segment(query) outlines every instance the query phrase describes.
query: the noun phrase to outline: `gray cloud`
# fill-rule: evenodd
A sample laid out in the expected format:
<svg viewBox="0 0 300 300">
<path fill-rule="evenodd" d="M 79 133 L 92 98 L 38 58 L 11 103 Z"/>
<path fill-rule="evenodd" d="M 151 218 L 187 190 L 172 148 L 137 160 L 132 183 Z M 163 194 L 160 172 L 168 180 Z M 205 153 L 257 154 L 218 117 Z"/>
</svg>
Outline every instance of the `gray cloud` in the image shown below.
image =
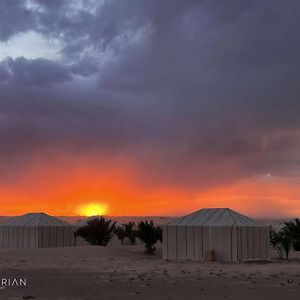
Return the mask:
<svg viewBox="0 0 300 300">
<path fill-rule="evenodd" d="M 6 40 L 24 30 L 35 30 L 48 39 L 58 38 L 62 46 L 62 60 L 54 61 L 44 58 L 31 60 L 26 58 L 8 59 L 0 63 L 1 109 L 3 116 L 1 123 L 0 138 L 7 141 L 0 154 L 1 160 L 5 161 L 8 155 L 12 161 L 26 161 L 29 157 L 50 147 L 54 151 L 83 153 L 93 151 L 103 155 L 116 155 L 125 154 L 137 161 L 141 168 L 141 178 L 167 185 L 189 185 L 197 188 L 267 173 L 285 174 L 291 164 L 299 166 L 300 157 L 295 153 L 300 144 L 299 57 L 300 40 L 296 38 L 300 21 L 295 14 L 299 7 L 299 2 L 267 1 L 180 1 L 106 1 L 86 7 L 76 8 L 71 1 L 34 1 L 44 9 L 30 9 L 18 5 L 19 1 L 6 3 L 6 17 L 0 21 L 1 26 L 0 39 Z M 22 17 L 22 24 L 14 24 L 14 10 Z"/>
<path fill-rule="evenodd" d="M 7 41 L 11 37 L 16 34 L 23 32 L 30 29 L 30 28 L 34 27 L 35 23 L 35 17 L 33 13 L 24 6 L 25 1 L 12 0 L 10 1 L 1 1 L 0 6 L 0 18 L 1 22 L 0 31 L 0 41 Z"/>
<path fill-rule="evenodd" d="M 9 58 L 5 59 L 0 65 L 0 80 L 5 81 L 10 81 L 15 84 L 28 86 L 33 85 L 42 87 L 45 86 L 51 86 L 55 84 L 61 84 L 72 80 L 74 75 L 89 76 L 97 72 L 97 67 L 90 62 L 77 62 L 72 65 L 68 65 L 42 58 L 34 59 L 27 59 L 23 57 L 20 57 L 15 59 Z"/>
</svg>

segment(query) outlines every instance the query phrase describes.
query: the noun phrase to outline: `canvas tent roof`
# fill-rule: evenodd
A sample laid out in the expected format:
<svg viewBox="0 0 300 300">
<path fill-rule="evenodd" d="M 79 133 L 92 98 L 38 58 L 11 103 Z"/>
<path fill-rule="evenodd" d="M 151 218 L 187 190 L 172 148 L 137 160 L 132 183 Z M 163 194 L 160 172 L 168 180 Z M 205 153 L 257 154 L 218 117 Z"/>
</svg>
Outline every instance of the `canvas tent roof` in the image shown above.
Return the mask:
<svg viewBox="0 0 300 300">
<path fill-rule="evenodd" d="M 207 209 L 202 209 L 197 211 L 193 213 L 180 218 L 175 219 L 168 223 L 168 225 L 183 226 L 189 225 L 192 226 L 196 225 L 199 226 L 234 226 L 232 225 L 239 226 L 262 226 L 260 223 L 246 216 L 236 212 L 228 208 L 209 208 Z"/>
<path fill-rule="evenodd" d="M 3 223 L 0 226 L 69 226 L 69 224 L 59 219 L 44 213 L 28 213 L 21 216 L 14 217 Z"/>
</svg>

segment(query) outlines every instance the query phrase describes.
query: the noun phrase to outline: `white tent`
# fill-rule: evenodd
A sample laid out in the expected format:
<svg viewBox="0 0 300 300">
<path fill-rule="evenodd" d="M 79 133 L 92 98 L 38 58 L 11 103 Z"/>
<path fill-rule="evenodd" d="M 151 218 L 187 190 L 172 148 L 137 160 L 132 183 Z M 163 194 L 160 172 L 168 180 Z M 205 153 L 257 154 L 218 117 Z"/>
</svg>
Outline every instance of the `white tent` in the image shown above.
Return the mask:
<svg viewBox="0 0 300 300">
<path fill-rule="evenodd" d="M 262 225 L 255 221 L 239 213 L 227 208 L 214 208 L 210 209 L 202 209 L 184 217 L 175 219 L 163 227 L 163 258 L 181 258 L 199 260 L 206 260 L 213 255 L 216 260 L 237 262 L 245 260 L 261 259 L 265 260 L 269 258 L 269 227 Z"/>
<path fill-rule="evenodd" d="M 74 235 L 73 237 L 74 227 L 67 223 L 57 218 L 48 215 L 44 213 L 27 213 L 27 214 L 10 219 L 0 225 L 0 248 L 36 248 L 59 247 L 63 247 L 74 246 Z"/>
</svg>

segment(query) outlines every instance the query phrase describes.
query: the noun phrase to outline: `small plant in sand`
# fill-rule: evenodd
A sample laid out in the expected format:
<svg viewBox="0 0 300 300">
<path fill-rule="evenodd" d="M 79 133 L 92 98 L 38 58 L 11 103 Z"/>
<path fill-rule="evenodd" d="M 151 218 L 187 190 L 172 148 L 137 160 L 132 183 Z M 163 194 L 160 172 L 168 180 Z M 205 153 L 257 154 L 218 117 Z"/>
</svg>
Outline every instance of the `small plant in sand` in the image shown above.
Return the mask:
<svg viewBox="0 0 300 300">
<path fill-rule="evenodd" d="M 156 242 L 160 239 L 160 234 L 161 230 L 160 227 L 154 225 L 153 221 L 147 222 L 149 221 L 141 221 L 138 225 L 137 235 L 139 239 L 143 241 L 145 244 L 145 253 L 150 254 L 154 254 L 155 252 L 155 246 Z"/>
<path fill-rule="evenodd" d="M 137 236 L 137 231 L 133 228 L 135 227 L 135 223 L 134 222 L 130 222 L 126 224 L 124 224 L 125 230 L 125 235 L 129 240 L 131 244 L 131 245 L 135 245 Z"/>
<path fill-rule="evenodd" d="M 291 249 L 292 243 L 292 239 L 290 234 L 288 230 L 283 229 L 277 232 L 273 231 L 270 232 L 270 242 L 271 244 L 278 254 L 281 260 L 283 257 L 283 252 L 285 252 L 286 257 L 287 261 L 289 257 L 289 253 Z"/>
<path fill-rule="evenodd" d="M 81 227 L 74 232 L 75 239 L 78 235 L 79 236 L 83 238 L 92 245 L 95 245 L 106 246 L 112 237 L 115 227 L 116 222 L 114 222 L 111 220 L 106 220 L 105 218 L 101 217 L 100 218 L 96 218 L 89 221 L 88 222 L 86 226 Z"/>
<path fill-rule="evenodd" d="M 285 224 L 283 230 L 288 232 L 290 235 L 291 236 L 293 249 L 296 251 L 300 251 L 300 220 L 297 218 L 293 221 L 283 223 Z"/>
<path fill-rule="evenodd" d="M 273 248 L 274 248 L 278 255 L 281 260 L 283 257 L 283 252 L 282 247 L 280 242 L 280 238 L 277 232 L 273 230 L 271 230 L 270 233 L 270 243 Z"/>
<path fill-rule="evenodd" d="M 120 227 L 115 228 L 114 232 L 117 237 L 118 237 L 121 242 L 122 246 L 124 243 L 124 239 L 126 238 L 126 234 L 125 229 L 123 226 L 118 226 Z"/>
<path fill-rule="evenodd" d="M 288 261 L 289 257 L 289 253 L 291 249 L 292 245 L 292 238 L 290 234 L 290 232 L 283 230 L 279 232 L 280 238 L 280 242 L 284 251 L 286 255 L 286 258 Z"/>
</svg>

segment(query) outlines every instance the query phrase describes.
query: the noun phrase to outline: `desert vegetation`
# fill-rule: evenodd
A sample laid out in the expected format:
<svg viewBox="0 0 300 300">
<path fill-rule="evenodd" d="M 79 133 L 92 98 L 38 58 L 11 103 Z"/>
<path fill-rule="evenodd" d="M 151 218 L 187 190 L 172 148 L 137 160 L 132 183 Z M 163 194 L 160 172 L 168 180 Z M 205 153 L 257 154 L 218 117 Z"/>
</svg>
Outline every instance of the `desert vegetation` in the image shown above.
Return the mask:
<svg viewBox="0 0 300 300">
<path fill-rule="evenodd" d="M 106 246 L 112 237 L 113 233 L 115 229 L 116 222 L 100 217 L 101 218 L 96 218 L 89 221 L 88 221 L 87 225 L 83 226 L 76 230 L 74 234 L 75 238 L 79 236 L 83 238 L 89 243 L 92 245 Z"/>
<path fill-rule="evenodd" d="M 278 231 L 271 230 L 270 235 L 270 240 L 271 246 L 275 249 L 278 254 L 279 258 L 282 259 L 284 254 L 287 260 L 289 259 L 289 255 L 290 251 L 292 248 L 296 251 L 300 251 L 300 220 L 298 219 L 293 220 L 295 221 L 285 222 L 283 227 Z"/>
<path fill-rule="evenodd" d="M 153 221 L 147 222 L 149 221 L 141 221 L 138 225 L 137 235 L 140 240 L 144 242 L 145 246 L 145 253 L 150 254 L 154 254 L 155 252 L 155 245 L 158 241 L 162 241 L 162 231 L 160 227 L 154 225 Z"/>
</svg>

